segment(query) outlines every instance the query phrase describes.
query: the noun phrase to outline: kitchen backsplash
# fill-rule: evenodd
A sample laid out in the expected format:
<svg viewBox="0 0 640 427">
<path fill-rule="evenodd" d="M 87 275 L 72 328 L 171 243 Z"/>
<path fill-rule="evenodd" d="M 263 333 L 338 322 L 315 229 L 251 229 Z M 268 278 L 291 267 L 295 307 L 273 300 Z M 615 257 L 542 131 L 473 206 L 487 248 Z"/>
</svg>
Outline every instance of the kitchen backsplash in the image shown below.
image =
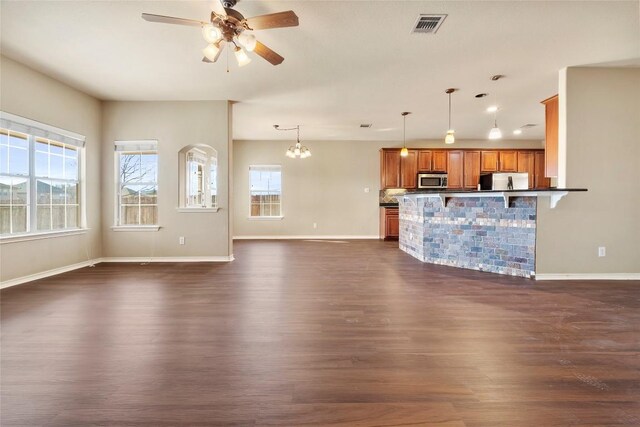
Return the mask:
<svg viewBox="0 0 640 427">
<path fill-rule="evenodd" d="M 407 191 L 404 189 L 389 189 L 385 190 L 379 190 L 379 203 L 398 203 L 396 197 L 403 194 Z"/>
</svg>

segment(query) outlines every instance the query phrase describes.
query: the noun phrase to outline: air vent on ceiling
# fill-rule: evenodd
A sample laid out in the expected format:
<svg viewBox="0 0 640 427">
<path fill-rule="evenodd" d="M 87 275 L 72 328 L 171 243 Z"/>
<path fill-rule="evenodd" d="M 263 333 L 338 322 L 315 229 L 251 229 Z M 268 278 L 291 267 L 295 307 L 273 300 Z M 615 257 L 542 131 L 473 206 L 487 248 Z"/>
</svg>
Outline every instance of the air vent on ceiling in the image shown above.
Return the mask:
<svg viewBox="0 0 640 427">
<path fill-rule="evenodd" d="M 522 128 L 529 128 L 537 126 L 538 125 L 534 124 L 528 123 L 530 124 L 526 124 L 522 126 L 520 127 Z"/>
<path fill-rule="evenodd" d="M 372 126 L 372 124 L 360 124 L 360 128 L 371 128 Z"/>
<path fill-rule="evenodd" d="M 414 26 L 412 31 L 413 33 L 430 34 L 434 34 L 437 32 L 447 15 L 445 14 L 441 15 L 425 14 L 420 14 Z"/>
</svg>

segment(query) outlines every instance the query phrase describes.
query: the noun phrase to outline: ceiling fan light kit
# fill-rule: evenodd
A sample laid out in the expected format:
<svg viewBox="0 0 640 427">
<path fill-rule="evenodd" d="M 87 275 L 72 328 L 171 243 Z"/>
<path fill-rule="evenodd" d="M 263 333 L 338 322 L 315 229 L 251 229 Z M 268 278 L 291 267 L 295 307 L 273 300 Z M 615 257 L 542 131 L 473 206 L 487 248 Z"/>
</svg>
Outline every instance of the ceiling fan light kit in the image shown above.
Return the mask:
<svg viewBox="0 0 640 427">
<path fill-rule="evenodd" d="M 143 13 L 142 18 L 147 21 L 152 22 L 201 27 L 203 37 L 208 44 L 203 51 L 204 57 L 203 62 L 213 63 L 217 61 L 225 43 L 231 43 L 235 46 L 234 53 L 240 67 L 248 64 L 251 60 L 246 51 L 255 53 L 273 65 L 278 65 L 284 61 L 283 57 L 258 41 L 250 31 L 268 29 L 298 26 L 298 16 L 291 10 L 248 18 L 244 18 L 243 14 L 231 8 L 236 4 L 236 0 L 221 0 L 221 2 L 211 13 L 209 22 L 159 15 Z"/>
</svg>

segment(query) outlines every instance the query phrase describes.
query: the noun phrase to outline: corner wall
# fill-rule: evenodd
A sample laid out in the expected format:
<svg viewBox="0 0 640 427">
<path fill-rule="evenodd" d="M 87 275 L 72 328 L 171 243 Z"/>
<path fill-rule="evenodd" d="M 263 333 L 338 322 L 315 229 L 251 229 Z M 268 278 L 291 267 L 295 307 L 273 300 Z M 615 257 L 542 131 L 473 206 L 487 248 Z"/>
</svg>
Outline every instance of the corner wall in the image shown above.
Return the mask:
<svg viewBox="0 0 640 427">
<path fill-rule="evenodd" d="M 103 103 L 103 131 L 102 162 L 103 173 L 102 192 L 103 241 L 104 257 L 164 258 L 171 257 L 219 259 L 223 260 L 231 256 L 229 187 L 230 161 L 230 104 L 225 101 L 145 102 L 109 101 Z M 113 231 L 116 181 L 114 166 L 114 140 L 143 140 L 154 139 L 158 141 L 159 165 L 158 188 L 158 211 L 159 231 Z M 179 161 L 178 152 L 184 147 L 191 144 L 206 144 L 217 150 L 218 162 L 218 212 L 178 212 Z M 185 245 L 177 244 L 181 236 L 185 237 Z"/>
<path fill-rule="evenodd" d="M 560 138 L 566 145 L 566 186 L 588 188 L 588 193 L 568 194 L 553 211 L 541 201 L 538 205 L 537 261 L 536 272 L 539 278 L 548 275 L 578 274 L 585 275 L 640 274 L 640 68 L 589 68 L 571 67 L 566 70 L 566 82 L 561 87 L 560 99 L 566 115 L 565 136 Z M 606 257 L 598 257 L 598 246 L 606 246 Z"/>
<path fill-rule="evenodd" d="M 234 237 L 286 237 L 317 236 L 378 238 L 379 232 L 380 149 L 384 147 L 402 147 L 402 142 L 374 141 L 304 141 L 313 154 L 307 159 L 288 159 L 283 153 L 296 141 L 259 141 L 237 140 L 234 144 Z M 282 220 L 261 220 L 249 219 L 249 165 L 282 165 Z M 482 140 L 474 141 L 457 141 L 453 148 L 543 148 L 542 142 L 527 140 L 522 141 L 504 140 L 498 142 Z M 409 148 L 445 148 L 442 140 L 416 141 L 408 144 Z M 313 223 L 317 223 L 317 228 L 313 228 Z M 364 188 L 370 188 L 366 194 Z"/>
<path fill-rule="evenodd" d="M 102 251 L 100 205 L 100 192 L 101 168 L 100 159 L 101 105 L 99 100 L 66 85 L 4 56 L 0 56 L 0 110 L 7 112 L 77 133 L 86 136 L 85 156 L 86 176 L 84 183 L 86 198 L 85 203 L 88 232 L 81 234 L 66 236 L 51 237 L 44 239 L 0 244 L 0 281 L 6 281 L 68 266 L 101 257 Z"/>
</svg>

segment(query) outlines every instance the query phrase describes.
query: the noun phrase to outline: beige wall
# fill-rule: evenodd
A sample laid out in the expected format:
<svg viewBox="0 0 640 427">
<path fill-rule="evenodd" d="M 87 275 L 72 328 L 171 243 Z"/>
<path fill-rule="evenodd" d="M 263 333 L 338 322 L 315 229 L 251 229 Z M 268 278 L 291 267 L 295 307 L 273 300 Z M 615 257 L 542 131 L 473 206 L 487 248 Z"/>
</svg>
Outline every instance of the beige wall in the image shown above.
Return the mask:
<svg viewBox="0 0 640 427">
<path fill-rule="evenodd" d="M 384 147 L 401 147 L 402 143 L 361 141 L 309 141 L 305 142 L 312 152 L 312 157 L 303 160 L 286 158 L 284 154 L 293 141 L 251 141 L 239 140 L 234 142 L 234 237 L 261 236 L 336 236 L 377 237 L 379 226 L 378 198 L 380 169 L 379 150 Z M 249 165 L 282 165 L 282 201 L 284 218 L 280 220 L 249 220 L 249 184 L 248 171 Z M 459 148 L 543 148 L 540 141 L 482 141 L 459 141 L 452 147 Z M 443 141 L 417 141 L 407 144 L 411 148 L 427 147 L 443 148 Z M 364 188 L 369 188 L 369 193 L 365 193 Z M 317 228 L 312 228 L 315 221 Z"/>
<path fill-rule="evenodd" d="M 164 102 L 124 102 L 115 101 L 103 103 L 103 141 L 102 154 L 103 180 L 102 187 L 103 251 L 105 257 L 230 257 L 232 249 L 229 237 L 229 188 L 230 104 L 224 101 Z M 113 232 L 115 199 L 114 140 L 143 140 L 154 139 L 158 141 L 159 162 L 158 195 L 158 216 L 161 229 L 156 232 Z M 181 213 L 177 211 L 178 203 L 179 168 L 178 153 L 184 146 L 204 143 L 217 151 L 219 168 L 218 181 L 218 212 Z M 178 245 L 180 235 L 185 237 L 185 245 Z"/>
<path fill-rule="evenodd" d="M 566 113 L 565 136 L 561 141 L 566 140 L 566 187 L 588 187 L 588 193 L 571 194 L 559 202 L 558 207 L 553 210 L 541 203 L 538 210 L 537 263 L 536 270 L 538 274 L 593 273 L 640 273 L 640 69 L 604 68 L 567 68 L 566 81 L 561 86 L 560 100 Z M 606 257 L 598 257 L 598 246 L 606 246 Z"/>
<path fill-rule="evenodd" d="M 77 133 L 86 136 L 85 160 L 86 178 L 83 184 L 86 196 L 85 204 L 88 232 L 84 234 L 20 242 L 4 243 L 0 245 L 0 280 L 4 281 L 70 265 L 101 257 L 100 181 L 101 177 L 100 160 L 101 106 L 98 100 L 3 56 L 0 59 L 0 109 L 4 111 Z"/>
</svg>

